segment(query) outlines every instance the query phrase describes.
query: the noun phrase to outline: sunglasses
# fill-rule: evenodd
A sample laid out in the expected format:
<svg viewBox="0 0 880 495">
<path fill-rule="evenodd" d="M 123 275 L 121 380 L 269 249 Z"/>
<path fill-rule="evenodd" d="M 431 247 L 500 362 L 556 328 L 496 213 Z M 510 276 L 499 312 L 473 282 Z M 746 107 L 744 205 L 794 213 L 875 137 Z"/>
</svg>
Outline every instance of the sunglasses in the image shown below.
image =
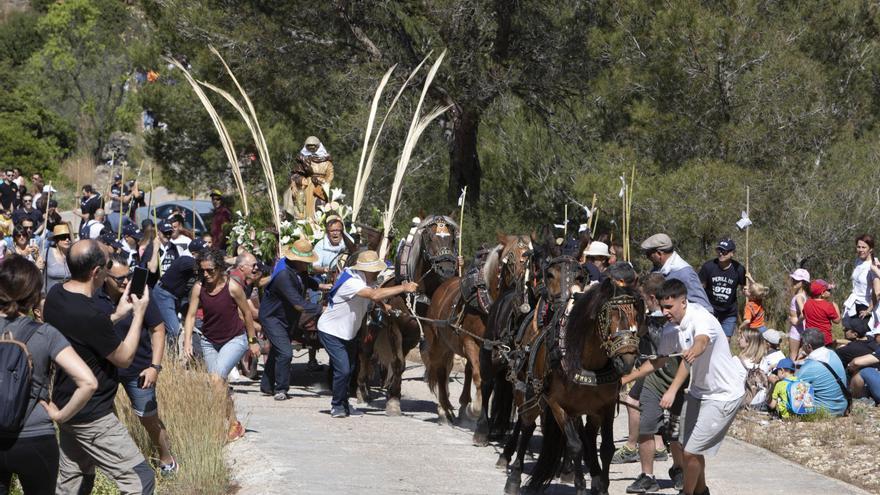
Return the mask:
<svg viewBox="0 0 880 495">
<path fill-rule="evenodd" d="M 21 225 L 21 228 L 24 230 L 30 231 L 33 230 L 33 226 L 31 225 L 29 226 L 25 225 Z"/>
<path fill-rule="evenodd" d="M 723 255 L 725 255 L 731 252 L 732 251 L 728 250 L 721 249 L 720 248 L 716 250 L 718 254 Z"/>
<path fill-rule="evenodd" d="M 61 241 L 70 240 L 70 239 L 69 235 L 57 235 L 59 236 L 54 236 L 55 241 Z"/>
<path fill-rule="evenodd" d="M 108 277 L 114 280 L 116 284 L 121 285 L 125 283 L 129 280 L 130 276 L 131 275 L 116 276 L 112 276 L 112 275 Z"/>
<path fill-rule="evenodd" d="M 217 268 L 215 267 L 213 268 L 206 269 L 204 268 L 199 268 L 199 272 L 203 274 L 214 274 L 217 272 Z"/>
</svg>

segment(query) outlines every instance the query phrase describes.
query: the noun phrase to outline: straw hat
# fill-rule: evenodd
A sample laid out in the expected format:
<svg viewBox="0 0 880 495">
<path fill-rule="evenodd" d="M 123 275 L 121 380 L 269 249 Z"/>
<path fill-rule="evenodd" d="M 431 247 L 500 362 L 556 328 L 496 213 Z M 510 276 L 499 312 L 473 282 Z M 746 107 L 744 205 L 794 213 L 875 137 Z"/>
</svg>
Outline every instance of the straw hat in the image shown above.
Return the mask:
<svg viewBox="0 0 880 495">
<path fill-rule="evenodd" d="M 63 235 L 67 235 L 70 236 L 70 229 L 67 223 L 62 223 L 54 226 L 52 232 L 52 236 L 55 237 Z"/>
<path fill-rule="evenodd" d="M 607 244 L 599 241 L 593 241 L 583 253 L 584 256 L 605 257 L 610 257 L 610 253 L 609 248 Z"/>
<path fill-rule="evenodd" d="M 316 261 L 320 258 L 313 252 L 313 248 L 310 242 L 306 239 L 299 239 L 291 245 L 282 247 L 282 255 L 287 259 L 293 261 L 299 261 L 311 263 Z"/>
<path fill-rule="evenodd" d="M 357 263 L 352 266 L 351 269 L 367 272 L 382 272 L 386 267 L 385 262 L 381 260 L 376 252 L 371 250 L 367 250 L 359 254 Z"/>
</svg>

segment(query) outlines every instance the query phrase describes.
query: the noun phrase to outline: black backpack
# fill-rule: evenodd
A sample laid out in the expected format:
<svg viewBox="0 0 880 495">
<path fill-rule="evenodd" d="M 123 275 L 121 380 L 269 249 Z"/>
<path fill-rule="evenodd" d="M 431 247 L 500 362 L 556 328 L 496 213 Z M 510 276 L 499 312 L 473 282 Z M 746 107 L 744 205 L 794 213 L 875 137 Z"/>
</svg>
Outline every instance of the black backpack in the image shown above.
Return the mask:
<svg viewBox="0 0 880 495">
<path fill-rule="evenodd" d="M 38 397 L 39 392 L 34 390 L 36 385 L 33 379 L 33 364 L 31 355 L 26 344 L 42 325 L 26 317 L 21 317 L 11 322 L 5 319 L 0 322 L 3 327 L 0 337 L 0 431 L 13 433 L 21 430 L 33 407 L 28 407 L 32 398 Z M 10 329 L 14 325 L 21 327 L 27 326 L 22 339 L 16 339 Z"/>
</svg>

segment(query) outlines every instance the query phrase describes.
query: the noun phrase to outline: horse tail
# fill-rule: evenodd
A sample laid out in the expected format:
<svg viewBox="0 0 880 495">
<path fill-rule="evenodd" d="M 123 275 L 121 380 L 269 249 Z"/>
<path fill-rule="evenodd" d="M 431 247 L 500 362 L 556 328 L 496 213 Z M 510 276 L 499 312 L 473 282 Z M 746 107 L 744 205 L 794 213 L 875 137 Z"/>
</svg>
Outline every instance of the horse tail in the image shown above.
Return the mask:
<svg viewBox="0 0 880 495">
<path fill-rule="evenodd" d="M 540 453 L 527 484 L 530 489 L 540 490 L 549 485 L 561 467 L 566 443 L 566 439 L 563 431 L 548 408 L 545 407 L 542 417 L 542 432 L 543 438 Z"/>
</svg>

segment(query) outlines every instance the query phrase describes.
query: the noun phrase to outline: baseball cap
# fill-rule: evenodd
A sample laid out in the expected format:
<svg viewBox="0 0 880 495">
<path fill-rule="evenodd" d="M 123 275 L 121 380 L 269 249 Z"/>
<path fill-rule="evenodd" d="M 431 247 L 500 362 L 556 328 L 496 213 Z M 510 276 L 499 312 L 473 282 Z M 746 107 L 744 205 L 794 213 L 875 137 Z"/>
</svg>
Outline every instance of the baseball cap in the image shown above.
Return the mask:
<svg viewBox="0 0 880 495">
<path fill-rule="evenodd" d="M 790 278 L 796 281 L 806 282 L 810 280 L 810 274 L 806 269 L 802 268 L 798 268 L 790 274 Z"/>
<path fill-rule="evenodd" d="M 223 197 L 223 193 L 218 189 L 214 188 L 216 189 L 212 189 L 210 193 L 210 197 Z"/>
<path fill-rule="evenodd" d="M 123 227 L 123 235 L 126 236 L 132 237 L 137 240 L 141 240 L 143 237 L 143 232 L 139 229 L 133 224 L 128 224 Z"/>
<path fill-rule="evenodd" d="M 197 238 L 190 242 L 188 246 L 188 250 L 192 253 L 197 253 L 202 251 L 206 249 L 207 247 L 206 243 L 200 238 Z"/>
<path fill-rule="evenodd" d="M 825 280 L 821 279 L 817 279 L 812 282 L 810 286 L 810 291 L 813 297 L 819 296 L 826 291 L 830 290 L 830 286 Z"/>
<path fill-rule="evenodd" d="M 163 220 L 159 222 L 159 226 L 158 230 L 162 233 L 168 233 L 173 231 L 173 227 L 170 221 L 166 220 Z"/>
<path fill-rule="evenodd" d="M 669 250 L 673 248 L 673 243 L 670 237 L 664 233 L 658 233 L 651 236 L 640 244 L 643 251 L 664 250 Z"/>
<path fill-rule="evenodd" d="M 796 369 L 795 364 L 791 359 L 786 357 L 780 360 L 777 364 L 773 371 L 774 373 L 779 370 L 782 369 L 793 371 Z"/>
<path fill-rule="evenodd" d="M 776 345 L 780 344 L 781 338 L 781 333 L 774 329 L 769 329 L 761 334 L 764 339 L 771 344 Z"/>
<path fill-rule="evenodd" d="M 120 174 L 115 174 L 114 176 L 114 180 L 120 180 L 122 179 L 122 175 Z"/>
<path fill-rule="evenodd" d="M 731 251 L 735 251 L 736 247 L 735 242 L 729 238 L 725 238 L 720 240 L 717 246 L 717 249 L 730 252 Z"/>
</svg>

